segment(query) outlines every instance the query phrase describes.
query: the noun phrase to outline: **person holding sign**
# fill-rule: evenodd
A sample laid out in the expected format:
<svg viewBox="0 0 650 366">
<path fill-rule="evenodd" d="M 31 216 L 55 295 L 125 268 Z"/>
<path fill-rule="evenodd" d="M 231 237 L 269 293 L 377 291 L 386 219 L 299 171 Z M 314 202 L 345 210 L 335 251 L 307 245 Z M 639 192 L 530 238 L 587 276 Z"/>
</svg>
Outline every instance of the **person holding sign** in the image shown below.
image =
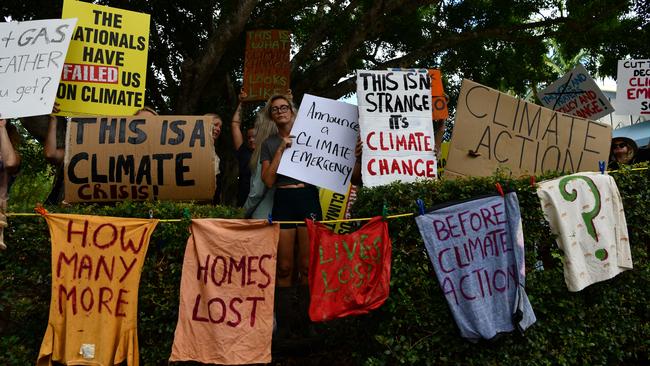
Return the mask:
<svg viewBox="0 0 650 366">
<path fill-rule="evenodd" d="M 245 145 L 241 129 L 241 115 L 242 103 L 248 96 L 246 92 L 242 89 L 239 98 L 239 102 L 231 121 L 231 131 L 233 142 L 233 146 L 238 163 L 239 171 L 238 184 L 237 207 L 243 207 L 249 193 L 251 181 L 251 173 L 250 164 L 252 153 L 256 147 L 255 142 L 256 133 L 254 128 L 248 128 L 246 131 L 246 143 Z"/>
<path fill-rule="evenodd" d="M 246 213 L 244 217 L 256 219 L 266 219 L 272 211 L 275 188 L 268 189 L 262 180 L 261 149 L 261 147 L 253 150 L 248 167 L 251 172 L 251 177 L 248 195 L 243 207 Z M 269 118 L 265 118 L 263 112 L 259 112 L 257 116 L 255 124 L 255 135 L 254 146 L 262 146 L 263 142 L 269 137 L 278 133 L 278 130 L 274 122 Z"/>
<path fill-rule="evenodd" d="M 5 212 L 6 212 L 9 189 L 12 181 L 12 178 L 18 170 L 21 162 L 20 154 L 16 151 L 16 147 L 20 141 L 20 137 L 15 127 L 4 119 L 0 119 L 0 249 L 7 249 L 4 242 L 3 231 L 7 224 Z"/>
<path fill-rule="evenodd" d="M 215 155 L 216 189 L 214 194 L 212 204 L 222 204 L 222 199 L 221 197 L 222 193 L 222 177 L 220 173 L 224 168 L 223 163 L 219 157 L 216 152 L 217 141 L 220 135 L 222 128 L 223 123 L 221 118 L 218 114 L 214 113 L 207 113 L 203 116 L 209 117 L 212 128 L 212 135 L 213 145 L 215 149 L 214 153 Z"/>
<path fill-rule="evenodd" d="M 321 210 L 317 188 L 295 179 L 277 173 L 283 153 L 292 146 L 292 135 L 290 135 L 296 116 L 296 110 L 290 98 L 284 95 L 276 95 L 271 97 L 262 111 L 264 118 L 270 118 L 278 128 L 278 134 L 270 136 L 261 146 L 262 179 L 268 188 L 276 187 L 272 213 L 274 220 L 285 221 L 302 221 L 306 219 L 321 220 Z M 294 247 L 297 241 L 298 247 L 298 270 L 300 287 L 299 306 L 299 314 L 307 330 L 309 299 L 308 277 L 309 257 L 309 240 L 307 228 L 304 224 L 281 224 L 277 263 L 276 318 L 279 338 L 288 336 L 288 319 L 291 311 L 290 304 L 292 287 L 292 276 L 295 267 L 294 252 Z"/>
</svg>

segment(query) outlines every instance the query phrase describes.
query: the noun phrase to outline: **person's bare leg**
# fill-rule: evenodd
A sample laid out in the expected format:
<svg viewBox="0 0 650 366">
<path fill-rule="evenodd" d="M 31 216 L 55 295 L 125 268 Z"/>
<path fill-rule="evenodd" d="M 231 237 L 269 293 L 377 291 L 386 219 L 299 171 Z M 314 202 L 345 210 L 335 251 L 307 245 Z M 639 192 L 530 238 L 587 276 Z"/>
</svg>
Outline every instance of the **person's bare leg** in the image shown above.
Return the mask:
<svg viewBox="0 0 650 366">
<path fill-rule="evenodd" d="M 276 284 L 277 287 L 290 287 L 292 284 L 292 276 L 294 265 L 294 249 L 296 234 L 296 229 L 281 229 L 278 246 L 277 257 Z"/>
<path fill-rule="evenodd" d="M 299 251 L 298 260 L 298 266 L 300 277 L 299 281 L 300 285 L 307 285 L 308 283 L 309 266 L 310 254 L 310 245 L 307 227 L 302 227 L 298 227 L 297 231 L 298 237 L 298 247 Z"/>
</svg>

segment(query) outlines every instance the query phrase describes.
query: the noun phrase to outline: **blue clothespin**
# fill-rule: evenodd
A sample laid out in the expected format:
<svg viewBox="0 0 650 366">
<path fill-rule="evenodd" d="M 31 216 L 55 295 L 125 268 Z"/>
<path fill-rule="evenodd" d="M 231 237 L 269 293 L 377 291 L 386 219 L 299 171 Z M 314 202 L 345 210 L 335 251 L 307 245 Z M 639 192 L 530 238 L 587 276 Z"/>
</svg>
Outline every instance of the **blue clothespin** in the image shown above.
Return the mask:
<svg viewBox="0 0 650 366">
<path fill-rule="evenodd" d="M 599 163 L 599 169 L 602 175 L 603 173 L 604 175 L 606 164 L 605 166 L 605 161 L 600 160 Z"/>
<path fill-rule="evenodd" d="M 423 200 L 418 198 L 416 201 L 416 203 L 418 207 L 419 215 L 424 215 L 425 213 L 425 209 Z"/>
<path fill-rule="evenodd" d="M 272 215 L 273 214 L 269 213 L 267 219 L 269 224 L 271 225 L 273 224 Z"/>
</svg>

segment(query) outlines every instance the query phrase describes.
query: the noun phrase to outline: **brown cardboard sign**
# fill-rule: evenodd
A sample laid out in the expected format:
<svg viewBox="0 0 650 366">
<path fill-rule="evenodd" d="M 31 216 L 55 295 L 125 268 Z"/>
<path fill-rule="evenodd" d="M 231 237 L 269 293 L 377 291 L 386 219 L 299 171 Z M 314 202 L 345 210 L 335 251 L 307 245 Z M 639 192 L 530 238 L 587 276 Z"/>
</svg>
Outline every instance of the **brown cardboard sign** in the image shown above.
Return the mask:
<svg viewBox="0 0 650 366">
<path fill-rule="evenodd" d="M 611 127 L 607 125 L 551 110 L 513 97 L 469 80 L 463 80 L 445 173 L 451 176 L 490 176 L 499 167 L 505 167 L 517 176 L 553 171 L 561 171 L 569 173 L 584 171 L 598 171 L 600 160 L 607 161 L 611 142 Z"/>
<path fill-rule="evenodd" d="M 247 101 L 265 101 L 275 94 L 286 94 L 290 87 L 290 32 L 285 30 L 255 30 L 247 32 L 243 78 L 243 89 L 248 94 Z"/>
<path fill-rule="evenodd" d="M 158 116 L 146 117 L 131 116 L 127 117 L 73 117 L 68 125 L 64 166 L 65 188 L 65 201 L 70 202 L 98 202 L 132 200 L 211 200 L 216 187 L 215 176 L 215 154 L 211 133 L 212 125 L 210 119 L 203 116 Z"/>
</svg>

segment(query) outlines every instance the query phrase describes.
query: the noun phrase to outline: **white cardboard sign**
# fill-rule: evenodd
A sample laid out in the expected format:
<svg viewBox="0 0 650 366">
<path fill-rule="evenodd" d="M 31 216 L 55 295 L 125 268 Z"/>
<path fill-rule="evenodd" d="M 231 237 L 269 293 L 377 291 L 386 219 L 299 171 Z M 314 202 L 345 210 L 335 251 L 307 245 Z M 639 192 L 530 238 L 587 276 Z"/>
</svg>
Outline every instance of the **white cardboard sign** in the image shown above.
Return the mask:
<svg viewBox="0 0 650 366">
<path fill-rule="evenodd" d="M 539 93 L 539 97 L 541 102 L 544 107 L 567 114 L 591 120 L 596 120 L 613 112 L 614 109 L 608 99 L 602 92 L 582 64 L 579 63 L 576 67 Z"/>
<path fill-rule="evenodd" d="M 47 114 L 51 113 L 68 47 L 77 19 L 53 19 L 22 22 L 0 23 L 0 113 L 3 118 L 13 118 Z"/>
<path fill-rule="evenodd" d="M 431 83 L 428 74 L 416 71 L 379 71 L 357 70 L 357 92 L 361 138 L 363 145 L 362 168 L 362 178 L 365 186 L 371 187 L 383 185 L 396 181 L 413 182 L 419 179 L 436 179 L 436 157 L 434 151 L 434 135 L 432 122 Z"/>
<path fill-rule="evenodd" d="M 617 114 L 632 115 L 650 115 L 650 59 L 644 60 L 619 60 L 618 65 L 616 102 L 617 110 Z"/>
<path fill-rule="evenodd" d="M 305 94 L 291 132 L 294 137 L 292 146 L 284 152 L 277 173 L 343 194 L 347 193 L 349 187 L 351 175 L 356 160 L 355 155 L 355 147 L 359 129 L 357 107 L 347 103 Z"/>
</svg>

